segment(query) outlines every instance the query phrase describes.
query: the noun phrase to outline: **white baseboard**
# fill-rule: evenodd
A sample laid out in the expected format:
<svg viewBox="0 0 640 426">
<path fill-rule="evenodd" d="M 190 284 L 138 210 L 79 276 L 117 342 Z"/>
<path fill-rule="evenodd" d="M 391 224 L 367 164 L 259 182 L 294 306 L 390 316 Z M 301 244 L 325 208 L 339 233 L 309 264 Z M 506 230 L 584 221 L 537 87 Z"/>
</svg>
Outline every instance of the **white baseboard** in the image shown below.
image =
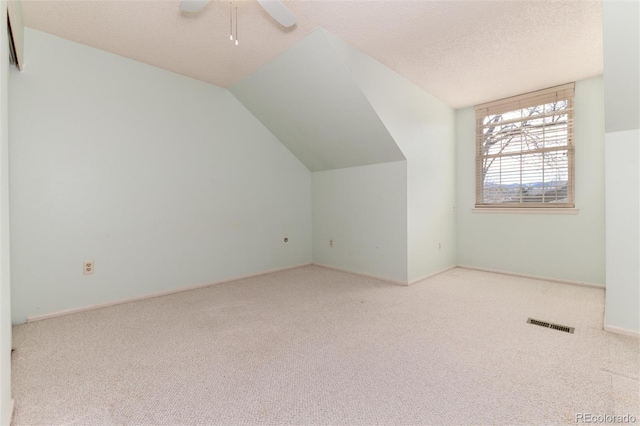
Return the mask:
<svg viewBox="0 0 640 426">
<path fill-rule="evenodd" d="M 60 316 L 102 308 L 131 302 L 183 292 L 202 288 L 225 283 L 285 271 L 311 265 L 311 263 L 306 263 L 280 268 L 274 269 L 246 275 L 233 277 L 213 282 L 184 287 L 132 297 L 120 299 L 113 301 L 85 306 L 83 307 L 58 311 L 46 314 L 27 317 L 27 323 L 38 321 Z"/>
<path fill-rule="evenodd" d="M 605 323 L 604 328 L 604 330 L 608 332 L 624 335 L 633 337 L 638 338 L 640 338 L 640 331 L 626 329 L 614 326 L 606 325 Z"/>
<path fill-rule="evenodd" d="M 406 286 L 412 285 L 417 283 L 434 277 L 450 270 L 456 268 L 456 266 L 452 266 L 448 267 L 436 272 L 418 278 L 410 281 L 401 281 L 379 276 L 359 272 L 343 268 L 336 267 L 324 264 L 317 263 L 313 262 L 312 265 L 347 273 L 358 275 L 363 277 L 375 279 L 397 285 Z"/>
<path fill-rule="evenodd" d="M 446 272 L 448 271 L 456 268 L 456 266 L 455 265 L 443 269 L 439 271 L 423 276 L 415 279 L 408 282 L 408 285 L 412 285 L 422 281 L 424 281 Z"/>
<path fill-rule="evenodd" d="M 525 278 L 547 281 L 580 286 L 601 289 L 605 290 L 605 286 L 601 284 L 597 284 L 581 282 L 577 281 L 565 280 L 547 277 L 516 273 L 506 271 L 475 267 L 462 265 L 458 265 L 459 268 L 484 272 L 494 273 Z"/>
<path fill-rule="evenodd" d="M 246 275 L 233 277 L 213 282 L 184 287 L 127 298 L 120 299 L 113 301 L 44 314 L 27 317 L 28 323 L 70 314 L 81 312 L 157 297 L 178 293 L 230 282 L 284 271 L 312 265 L 374 279 L 397 285 L 405 286 L 412 285 L 436 276 L 455 268 L 457 266 L 452 266 L 428 275 L 409 281 L 401 281 L 359 272 L 351 270 L 313 262 L 274 269 Z M 594 284 L 529 275 L 497 270 L 460 265 L 458 265 L 459 268 L 500 274 L 561 283 L 601 289 L 605 289 L 605 285 Z M 618 328 L 610 326 L 611 330 L 607 330 L 607 325 L 604 330 L 638 337 L 638 332 Z"/>
<path fill-rule="evenodd" d="M 15 405 L 15 403 L 14 399 L 11 399 L 9 403 L 9 408 L 7 413 L 7 417 L 6 419 L 2 419 L 2 423 L 0 423 L 1 425 L 6 426 L 4 425 L 9 426 L 12 422 Z"/>
<path fill-rule="evenodd" d="M 407 286 L 408 285 L 406 281 L 400 281 L 387 278 L 359 272 L 347 269 L 341 268 L 313 262 L 312 265 L 321 267 L 342 272 L 348 273 L 378 280 L 386 282 L 397 285 Z"/>
</svg>

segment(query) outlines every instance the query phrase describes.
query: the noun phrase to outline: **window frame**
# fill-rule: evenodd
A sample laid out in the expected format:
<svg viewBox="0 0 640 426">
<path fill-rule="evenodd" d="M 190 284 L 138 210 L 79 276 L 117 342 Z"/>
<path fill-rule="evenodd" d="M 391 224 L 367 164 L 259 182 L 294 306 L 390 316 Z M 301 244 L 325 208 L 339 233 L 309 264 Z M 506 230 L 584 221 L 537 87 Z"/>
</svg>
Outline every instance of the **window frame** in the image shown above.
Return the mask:
<svg viewBox="0 0 640 426">
<path fill-rule="evenodd" d="M 507 209 L 511 210 L 524 209 L 530 210 L 535 209 L 547 210 L 552 209 L 575 209 L 575 131 L 574 126 L 575 90 L 575 83 L 566 84 L 536 91 L 475 106 L 476 118 L 476 171 L 475 175 L 476 183 L 476 189 L 475 210 L 486 209 Z M 565 100 L 567 104 L 566 108 L 567 122 L 566 126 L 567 138 L 567 144 L 552 149 L 544 148 L 533 150 L 520 150 L 520 157 L 545 152 L 566 152 L 567 158 L 567 202 L 533 202 L 521 201 L 511 202 L 484 202 L 484 176 L 483 167 L 485 158 L 503 158 L 517 156 L 517 150 L 506 154 L 485 154 L 484 149 L 486 138 L 484 131 L 485 126 L 484 119 L 493 115 L 503 114 Z M 524 117 L 514 122 L 528 121 Z M 522 194 L 522 179 L 519 186 Z M 543 113 L 541 117 L 547 117 Z"/>
</svg>

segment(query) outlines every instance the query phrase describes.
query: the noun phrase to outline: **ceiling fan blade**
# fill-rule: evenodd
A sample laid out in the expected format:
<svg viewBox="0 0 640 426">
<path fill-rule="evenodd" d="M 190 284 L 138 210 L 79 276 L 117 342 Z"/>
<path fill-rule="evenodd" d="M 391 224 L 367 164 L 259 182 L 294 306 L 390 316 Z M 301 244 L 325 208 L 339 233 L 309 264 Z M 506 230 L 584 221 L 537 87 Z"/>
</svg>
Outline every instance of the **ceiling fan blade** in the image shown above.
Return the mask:
<svg viewBox="0 0 640 426">
<path fill-rule="evenodd" d="M 287 28 L 292 26 L 296 24 L 297 18 L 278 0 L 257 0 L 267 13 L 273 17 L 278 23 Z"/>
<path fill-rule="evenodd" d="M 180 10 L 186 12 L 198 12 L 204 8 L 209 1 L 210 0 L 180 0 Z"/>
</svg>

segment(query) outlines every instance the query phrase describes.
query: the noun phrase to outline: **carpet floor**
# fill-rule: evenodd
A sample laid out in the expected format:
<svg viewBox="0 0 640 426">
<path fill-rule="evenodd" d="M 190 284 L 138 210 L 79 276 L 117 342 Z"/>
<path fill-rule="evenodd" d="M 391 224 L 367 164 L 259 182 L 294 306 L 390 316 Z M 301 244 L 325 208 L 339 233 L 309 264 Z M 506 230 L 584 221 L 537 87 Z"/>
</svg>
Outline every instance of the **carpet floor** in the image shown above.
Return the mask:
<svg viewBox="0 0 640 426">
<path fill-rule="evenodd" d="M 311 265 L 293 270 L 26 324 L 14 327 L 13 373 L 14 425 L 175 424 L 456 424 L 575 424 L 580 415 L 633 415 L 640 423 L 640 340 L 602 331 L 604 290 L 460 269 L 455 269 L 408 288 Z M 575 327 L 574 335 L 525 323 L 528 317 Z"/>
</svg>

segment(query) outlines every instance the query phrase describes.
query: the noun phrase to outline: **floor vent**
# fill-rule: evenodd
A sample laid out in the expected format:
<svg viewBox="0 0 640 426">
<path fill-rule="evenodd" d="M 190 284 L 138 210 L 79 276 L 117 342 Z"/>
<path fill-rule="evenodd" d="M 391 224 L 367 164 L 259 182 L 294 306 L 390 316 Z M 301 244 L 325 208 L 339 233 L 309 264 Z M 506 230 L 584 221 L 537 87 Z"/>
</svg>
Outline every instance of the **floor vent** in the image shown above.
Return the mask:
<svg viewBox="0 0 640 426">
<path fill-rule="evenodd" d="M 527 323 L 557 330 L 569 333 L 574 333 L 574 328 L 572 327 L 565 326 L 546 322 L 529 318 L 527 321 Z"/>
</svg>

